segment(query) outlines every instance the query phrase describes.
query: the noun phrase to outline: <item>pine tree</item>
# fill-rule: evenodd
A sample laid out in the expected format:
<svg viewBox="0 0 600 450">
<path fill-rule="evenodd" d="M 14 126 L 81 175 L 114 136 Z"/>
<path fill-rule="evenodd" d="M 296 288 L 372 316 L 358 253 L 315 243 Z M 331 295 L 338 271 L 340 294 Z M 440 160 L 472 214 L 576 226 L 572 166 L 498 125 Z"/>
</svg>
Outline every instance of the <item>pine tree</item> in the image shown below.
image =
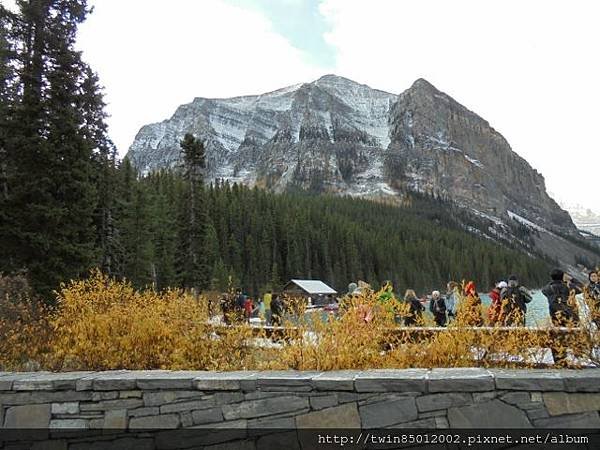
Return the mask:
<svg viewBox="0 0 600 450">
<path fill-rule="evenodd" d="M 11 36 L 11 32 L 14 27 L 14 16 L 0 4 L 0 262 L 0 270 L 12 270 L 9 249 L 12 245 L 9 235 L 9 218 L 7 214 L 9 209 L 9 178 L 10 164 L 7 145 L 10 134 L 11 119 L 16 99 L 15 87 L 16 83 L 16 76 L 14 68 L 15 60 L 14 41 Z"/>
<path fill-rule="evenodd" d="M 52 246 L 64 269 L 56 273 L 56 281 L 83 276 L 96 261 L 95 242 L 94 213 L 97 201 L 97 192 L 94 178 L 93 153 L 98 144 L 90 132 L 92 124 L 87 122 L 85 108 L 89 106 L 91 92 L 85 92 L 89 74 L 87 66 L 81 61 L 80 54 L 74 50 L 77 27 L 85 18 L 88 12 L 84 1 L 71 0 L 54 3 L 50 17 L 49 28 L 50 32 L 47 44 L 48 55 L 52 63 L 51 69 L 45 72 L 48 81 L 47 98 L 47 141 L 51 147 L 52 164 L 49 168 L 52 176 L 51 188 L 54 197 L 49 206 L 51 218 L 45 229 L 51 233 L 53 242 Z"/>
<path fill-rule="evenodd" d="M 150 193 L 146 190 L 146 186 L 137 179 L 137 175 L 129 160 L 124 159 L 120 173 L 121 177 L 119 185 L 119 208 L 117 225 L 120 235 L 120 241 L 123 248 L 123 258 L 119 265 L 119 276 L 127 278 L 137 287 L 144 287 L 151 286 L 154 281 L 154 269 L 153 265 L 154 247 L 152 240 L 152 218 L 151 214 Z"/>
<path fill-rule="evenodd" d="M 161 289 L 178 285 L 177 281 L 175 264 L 177 251 L 177 206 L 174 200 L 177 196 L 178 179 L 171 174 L 160 172 L 147 177 L 152 191 L 151 199 L 152 203 L 151 209 L 152 237 L 154 248 L 154 260 L 155 276 L 154 283 L 156 288 Z"/>
<path fill-rule="evenodd" d="M 27 204 L 35 205 L 35 199 L 43 199 L 47 190 L 47 177 L 41 178 L 36 177 L 42 167 L 46 168 L 47 150 L 42 139 L 43 126 L 42 83 L 48 4 L 21 4 L 19 17 L 14 17 L 13 21 L 2 7 L 3 51 L 3 72 L 7 74 L 11 65 L 21 60 L 22 64 L 16 72 L 16 82 L 20 95 L 11 99 L 10 104 L 3 102 L 3 108 L 10 109 L 11 120 L 3 123 L 3 162 L 4 172 L 3 189 L 4 193 L 2 231 L 2 270 L 9 271 L 23 268 L 40 253 L 44 238 L 36 233 L 38 226 L 31 223 L 35 215 L 42 219 L 38 208 L 34 207 L 32 211 L 24 211 Z M 8 42 L 6 38 L 11 25 L 14 48 L 21 46 L 19 54 L 9 56 L 6 51 Z M 28 180 L 28 168 L 31 164 L 32 178 Z M 2 85 L 6 93 L 6 80 Z"/>
<path fill-rule="evenodd" d="M 86 134 L 86 95 L 84 85 L 88 79 L 87 68 L 74 48 L 77 26 L 84 21 L 88 12 L 85 0 L 24 0 L 19 2 L 20 11 L 13 30 L 16 42 L 18 98 L 14 98 L 10 134 L 5 143 L 8 170 L 6 185 L 8 197 L 4 205 L 7 219 L 2 240 L 12 242 L 5 256 L 11 268 L 27 267 L 34 289 L 47 296 L 62 281 L 84 275 L 95 259 L 95 234 L 93 218 L 96 201 L 96 191 L 93 178 L 92 156 L 97 143 Z"/>
<path fill-rule="evenodd" d="M 208 287 L 210 282 L 211 269 L 205 249 L 207 238 L 207 225 L 208 221 L 203 180 L 203 173 L 206 166 L 205 159 L 205 151 L 203 143 L 188 132 L 180 143 L 183 158 L 183 176 L 185 183 L 183 194 L 180 205 L 180 232 L 179 236 L 180 256 L 178 263 L 178 275 L 182 286 L 200 291 Z"/>
<path fill-rule="evenodd" d="M 89 66 L 83 64 L 83 71 L 85 75 L 81 88 L 80 108 L 83 114 L 84 124 L 82 131 L 85 139 L 92 148 L 93 182 L 97 192 L 97 202 L 94 214 L 94 226 L 96 230 L 97 263 L 108 275 L 116 275 L 119 262 L 122 258 L 123 249 L 120 240 L 120 233 L 116 225 L 117 205 L 117 185 L 118 181 L 117 166 L 117 149 L 108 136 L 106 105 L 103 99 L 102 89 L 98 77 Z"/>
<path fill-rule="evenodd" d="M 229 282 L 229 272 L 225 266 L 222 259 L 220 257 L 215 263 L 212 270 L 210 289 L 217 290 L 223 292 L 227 291 Z"/>
</svg>

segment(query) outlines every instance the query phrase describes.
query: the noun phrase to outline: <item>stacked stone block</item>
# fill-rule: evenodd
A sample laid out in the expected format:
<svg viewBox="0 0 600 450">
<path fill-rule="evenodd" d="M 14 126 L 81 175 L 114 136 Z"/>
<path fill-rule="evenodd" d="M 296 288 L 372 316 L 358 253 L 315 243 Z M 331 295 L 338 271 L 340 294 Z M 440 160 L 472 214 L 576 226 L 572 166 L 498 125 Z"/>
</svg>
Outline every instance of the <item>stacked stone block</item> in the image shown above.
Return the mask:
<svg viewBox="0 0 600 450">
<path fill-rule="evenodd" d="M 313 372 L 256 372 L 124 371 L 56 373 L 0 373 L 0 424 L 6 429 L 27 429 L 46 430 L 49 437 L 57 437 L 55 449 L 77 449 L 94 442 L 97 448 L 114 448 L 115 441 L 136 448 L 176 448 L 181 429 L 205 429 L 206 433 L 195 434 L 197 448 L 209 447 L 233 440 L 245 439 L 255 446 L 299 429 L 332 428 L 357 429 L 388 428 L 436 429 L 475 428 L 600 428 L 600 371 L 593 369 L 580 370 L 488 370 L 475 369 L 425 369 Z M 67 437 L 61 438 L 60 431 L 70 431 Z M 75 431 L 87 433 L 71 435 Z"/>
</svg>

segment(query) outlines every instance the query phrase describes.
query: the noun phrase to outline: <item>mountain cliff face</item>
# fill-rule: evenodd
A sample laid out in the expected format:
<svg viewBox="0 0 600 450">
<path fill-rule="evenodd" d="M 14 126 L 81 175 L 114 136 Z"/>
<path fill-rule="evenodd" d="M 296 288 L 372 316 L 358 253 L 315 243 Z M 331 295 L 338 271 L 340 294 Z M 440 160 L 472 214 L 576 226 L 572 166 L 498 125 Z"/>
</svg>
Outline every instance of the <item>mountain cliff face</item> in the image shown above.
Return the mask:
<svg viewBox="0 0 600 450">
<path fill-rule="evenodd" d="M 525 160 L 512 151 L 507 141 L 484 120 L 424 80 L 419 78 L 408 91 L 401 93 L 390 114 L 390 143 L 386 160 L 394 185 L 402 185 L 411 189 L 440 194 L 467 206 L 489 214 L 502 216 L 511 211 L 532 221 L 552 228 L 573 229 L 573 224 L 570 218 L 547 193 L 543 176 L 532 168 Z"/>
<path fill-rule="evenodd" d="M 576 229 L 569 215 L 547 194 L 543 177 L 511 149 L 507 141 L 484 120 L 421 78 L 400 95 L 383 92 L 335 75 L 327 75 L 313 82 L 292 86 L 265 94 L 224 99 L 195 98 L 192 103 L 180 106 L 169 120 L 144 126 L 139 132 L 127 155 L 135 166 L 143 173 L 166 167 L 176 167 L 180 161 L 180 142 L 184 134 L 190 132 L 204 140 L 207 151 L 207 180 L 220 179 L 260 186 L 278 192 L 297 189 L 376 198 L 401 198 L 406 192 L 415 191 L 434 194 L 454 201 L 490 224 L 477 232 L 489 238 L 511 238 L 507 225 L 525 226 L 537 234 L 541 231 L 558 240 L 556 233 L 576 236 Z"/>
</svg>

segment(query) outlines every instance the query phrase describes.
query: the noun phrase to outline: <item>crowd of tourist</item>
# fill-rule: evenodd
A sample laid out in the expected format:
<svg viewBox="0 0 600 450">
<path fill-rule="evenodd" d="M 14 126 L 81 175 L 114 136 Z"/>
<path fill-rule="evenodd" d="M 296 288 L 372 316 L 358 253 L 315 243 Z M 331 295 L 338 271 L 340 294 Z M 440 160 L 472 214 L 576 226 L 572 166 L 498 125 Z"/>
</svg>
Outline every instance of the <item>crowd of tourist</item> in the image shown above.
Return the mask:
<svg viewBox="0 0 600 450">
<path fill-rule="evenodd" d="M 398 297 L 394 294 L 392 284 L 388 282 L 379 292 L 378 300 L 383 305 L 391 308 L 395 305 L 403 305 L 401 313 L 395 313 L 396 324 L 407 326 L 424 325 L 423 313 L 428 309 L 436 326 L 445 327 L 461 313 L 461 324 L 472 326 L 525 326 L 527 309 L 532 300 L 532 292 L 521 284 L 517 275 L 511 275 L 504 280 L 497 281 L 489 293 L 490 302 L 487 312 L 487 321 L 483 314 L 482 302 L 475 283 L 471 281 L 459 285 L 455 282 L 449 282 L 444 292 L 435 289 L 429 295 L 419 298 L 414 290 L 408 288 L 403 297 Z M 574 296 L 584 292 L 590 311 L 591 320 L 600 328 L 600 273 L 598 269 L 589 273 L 589 280 L 587 284 L 578 281 L 560 269 L 555 269 L 550 274 L 550 281 L 541 291 L 547 299 L 550 318 L 553 326 L 577 326 L 581 320 Z M 286 308 L 284 297 L 269 290 L 261 297 L 254 299 L 244 293 L 238 288 L 233 295 L 222 294 L 221 305 L 224 319 L 227 324 L 242 321 L 251 321 L 254 317 L 261 323 L 280 327 Z M 364 293 L 364 289 L 369 289 L 368 285 L 359 286 L 351 282 L 344 297 L 330 300 L 336 305 Z M 375 312 L 365 309 L 364 320 L 371 321 Z"/>
</svg>

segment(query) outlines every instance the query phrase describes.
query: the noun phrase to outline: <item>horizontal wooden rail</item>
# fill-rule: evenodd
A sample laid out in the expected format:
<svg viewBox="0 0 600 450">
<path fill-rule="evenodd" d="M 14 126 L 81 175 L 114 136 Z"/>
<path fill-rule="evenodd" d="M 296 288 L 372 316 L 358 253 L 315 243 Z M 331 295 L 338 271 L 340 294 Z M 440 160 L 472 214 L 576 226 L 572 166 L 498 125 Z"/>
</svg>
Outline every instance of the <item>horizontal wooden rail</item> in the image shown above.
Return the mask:
<svg viewBox="0 0 600 450">
<path fill-rule="evenodd" d="M 581 327 L 471 327 L 412 327 L 400 326 L 393 328 L 386 329 L 391 336 L 398 336 L 409 335 L 423 339 L 430 338 L 437 334 L 444 333 L 452 333 L 469 331 L 484 334 L 492 334 L 500 336 L 507 334 L 511 334 L 516 332 L 524 336 L 533 335 L 547 335 L 551 337 L 558 336 L 578 336 L 587 331 Z M 291 338 L 297 336 L 302 332 L 311 331 L 309 327 L 294 327 L 247 325 L 218 325 L 210 324 L 211 329 L 218 334 L 226 332 L 228 330 L 240 328 L 244 327 L 250 330 L 253 335 L 258 337 L 263 336 L 269 338 L 281 338 L 286 337 Z"/>
</svg>

